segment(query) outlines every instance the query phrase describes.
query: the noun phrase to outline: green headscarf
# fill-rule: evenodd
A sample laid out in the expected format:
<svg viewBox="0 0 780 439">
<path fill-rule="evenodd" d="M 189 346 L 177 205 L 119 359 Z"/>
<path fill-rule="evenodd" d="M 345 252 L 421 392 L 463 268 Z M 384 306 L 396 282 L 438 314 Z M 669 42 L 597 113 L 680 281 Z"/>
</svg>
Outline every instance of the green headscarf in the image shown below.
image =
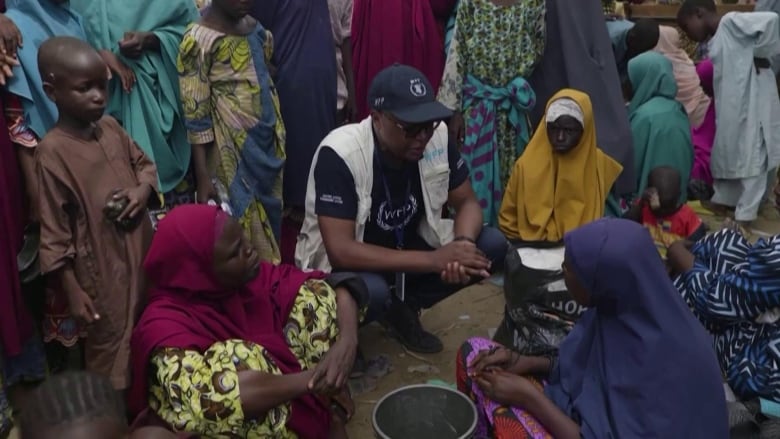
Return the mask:
<svg viewBox="0 0 780 439">
<path fill-rule="evenodd" d="M 629 106 L 629 119 L 634 139 L 635 165 L 638 177 L 636 195 L 641 196 L 646 187 L 648 175 L 652 169 L 661 166 L 671 166 L 677 169 L 681 176 L 681 203 L 687 199 L 687 188 L 693 163 L 693 148 L 688 116 L 682 104 L 675 100 L 677 89 L 671 62 L 664 56 L 655 52 L 647 52 L 632 59 L 628 65 L 628 74 L 634 93 Z"/>
<path fill-rule="evenodd" d="M 193 0 L 70 0 L 71 8 L 81 16 L 90 43 L 98 49 L 111 50 L 134 71 L 137 81 L 130 93 L 125 93 L 118 78 L 113 79 L 110 90 L 111 97 L 107 113 L 118 119 L 125 129 L 144 151 L 156 164 L 162 193 L 170 191 L 182 180 L 188 171 L 191 154 L 191 146 L 188 141 L 180 101 L 178 76 L 176 64 L 180 43 L 187 25 L 199 19 L 199 14 Z M 160 41 L 160 51 L 147 51 L 137 59 L 128 59 L 120 56 L 118 44 L 126 32 L 133 31 L 153 32 Z"/>
</svg>

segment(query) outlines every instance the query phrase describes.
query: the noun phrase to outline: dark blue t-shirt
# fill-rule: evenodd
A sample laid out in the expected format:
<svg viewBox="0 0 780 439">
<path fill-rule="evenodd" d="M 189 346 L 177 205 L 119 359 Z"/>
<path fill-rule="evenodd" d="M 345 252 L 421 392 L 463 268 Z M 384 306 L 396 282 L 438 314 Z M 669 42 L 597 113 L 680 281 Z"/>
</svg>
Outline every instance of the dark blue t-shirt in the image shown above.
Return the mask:
<svg viewBox="0 0 780 439">
<path fill-rule="evenodd" d="M 425 213 L 419 169 L 418 163 L 408 163 L 395 168 L 382 160 L 380 155 L 378 160 L 374 160 L 371 214 L 368 219 L 364 236 L 364 242 L 388 248 L 397 248 L 397 238 L 394 230 L 400 227 L 403 231 L 403 247 L 409 249 L 427 249 L 428 246 L 417 233 L 418 226 Z M 316 198 L 314 212 L 318 215 L 343 219 L 356 220 L 358 207 L 358 197 L 353 177 L 345 162 L 330 147 L 323 147 L 319 154 L 314 172 Z M 453 190 L 465 182 L 469 176 L 468 168 L 455 145 L 451 142 L 448 147 L 448 155 L 450 170 L 449 189 Z M 386 179 L 390 195 L 389 204 L 382 176 Z M 406 197 L 408 187 L 410 193 Z"/>
</svg>

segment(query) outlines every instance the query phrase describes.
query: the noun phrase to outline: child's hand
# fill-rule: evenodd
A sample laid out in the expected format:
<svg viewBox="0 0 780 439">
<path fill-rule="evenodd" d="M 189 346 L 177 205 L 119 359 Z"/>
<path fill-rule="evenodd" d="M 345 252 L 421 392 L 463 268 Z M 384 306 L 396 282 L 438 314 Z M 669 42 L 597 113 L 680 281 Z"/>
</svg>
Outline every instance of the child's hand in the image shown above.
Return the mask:
<svg viewBox="0 0 780 439">
<path fill-rule="evenodd" d="M 123 89 L 128 93 L 130 92 L 136 81 L 135 72 L 118 59 L 115 54 L 107 50 L 101 50 L 99 53 L 111 72 L 119 75 Z"/>
<path fill-rule="evenodd" d="M 196 198 L 197 204 L 207 204 L 211 200 L 218 200 L 218 194 L 216 189 L 210 179 L 203 179 L 203 181 L 199 181 L 197 185 Z"/>
<path fill-rule="evenodd" d="M 77 291 L 68 296 L 70 312 L 73 317 L 88 324 L 100 319 L 100 317 L 91 299 L 86 292 L 79 288 Z"/>
<path fill-rule="evenodd" d="M 23 37 L 19 29 L 14 22 L 4 15 L 0 15 L 0 53 L 16 59 L 17 49 L 22 47 Z"/>
<path fill-rule="evenodd" d="M 124 198 L 128 198 L 128 204 L 116 220 L 118 222 L 131 218 L 135 218 L 139 214 L 146 208 L 151 192 L 151 187 L 147 184 L 143 184 L 131 189 L 124 189 L 117 192 L 112 196 L 116 201 Z"/>
<path fill-rule="evenodd" d="M 693 244 L 689 241 L 685 240 L 678 240 L 668 247 L 667 252 L 667 262 L 674 274 L 681 274 L 693 269 L 695 262 L 695 256 L 689 251 Z"/>
</svg>

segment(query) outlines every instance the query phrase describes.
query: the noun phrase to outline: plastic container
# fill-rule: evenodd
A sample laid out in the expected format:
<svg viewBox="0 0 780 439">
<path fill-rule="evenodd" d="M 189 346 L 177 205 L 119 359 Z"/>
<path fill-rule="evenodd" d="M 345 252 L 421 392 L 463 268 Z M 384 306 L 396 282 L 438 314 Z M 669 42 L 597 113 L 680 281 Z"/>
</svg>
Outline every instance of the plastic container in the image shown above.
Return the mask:
<svg viewBox="0 0 780 439">
<path fill-rule="evenodd" d="M 383 397 L 375 406 L 372 418 L 375 435 L 379 439 L 465 439 L 472 438 L 477 424 L 477 416 L 476 407 L 467 396 L 454 389 L 429 384 L 407 386 L 394 390 Z"/>
</svg>

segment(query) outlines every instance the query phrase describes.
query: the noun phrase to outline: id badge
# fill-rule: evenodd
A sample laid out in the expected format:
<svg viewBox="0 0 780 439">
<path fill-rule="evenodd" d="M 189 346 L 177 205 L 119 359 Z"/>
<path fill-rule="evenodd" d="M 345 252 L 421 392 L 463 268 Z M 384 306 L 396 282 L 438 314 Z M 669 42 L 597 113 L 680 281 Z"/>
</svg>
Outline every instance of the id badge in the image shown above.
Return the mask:
<svg viewBox="0 0 780 439">
<path fill-rule="evenodd" d="M 401 302 L 405 301 L 405 272 L 395 273 L 395 286 L 394 290 L 397 297 Z"/>
</svg>

